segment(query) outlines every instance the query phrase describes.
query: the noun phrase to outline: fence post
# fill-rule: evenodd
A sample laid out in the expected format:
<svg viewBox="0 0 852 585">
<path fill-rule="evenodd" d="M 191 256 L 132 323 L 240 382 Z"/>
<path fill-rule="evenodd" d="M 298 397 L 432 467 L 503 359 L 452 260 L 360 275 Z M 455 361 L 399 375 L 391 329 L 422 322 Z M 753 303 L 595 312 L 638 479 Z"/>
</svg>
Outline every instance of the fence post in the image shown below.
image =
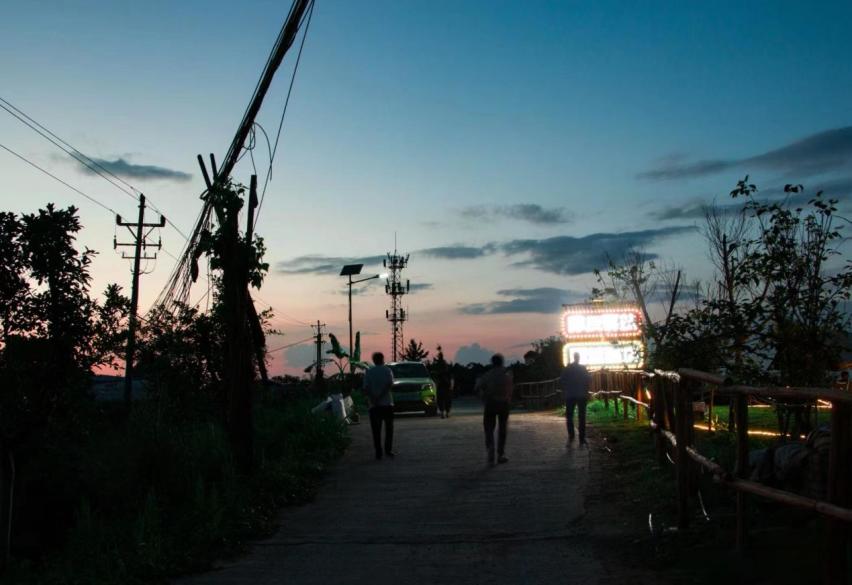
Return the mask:
<svg viewBox="0 0 852 585">
<path fill-rule="evenodd" d="M 736 444 L 736 476 L 740 479 L 747 479 L 749 449 L 748 440 L 748 398 L 746 394 L 738 393 L 735 402 L 736 435 L 737 439 Z M 736 547 L 739 552 L 744 551 L 747 543 L 748 515 L 748 506 L 747 495 L 741 491 L 737 491 L 736 498 L 737 517 L 736 534 Z"/>
<path fill-rule="evenodd" d="M 609 395 L 606 393 L 609 391 L 609 387 L 606 370 L 600 370 L 601 389 L 603 392 L 605 409 L 608 413 L 609 409 Z"/>
<path fill-rule="evenodd" d="M 715 386 L 710 389 L 710 397 L 708 419 L 708 432 L 712 432 L 712 422 L 714 402 Z"/>
<path fill-rule="evenodd" d="M 635 396 L 638 401 L 643 402 L 642 387 L 643 389 L 643 380 L 641 374 L 635 374 Z M 636 409 L 636 418 L 637 422 L 642 422 L 642 407 L 637 404 Z"/>
<path fill-rule="evenodd" d="M 690 473 L 689 457 L 687 453 L 689 430 L 687 426 L 689 421 L 687 414 L 691 412 L 691 384 L 689 380 L 682 378 L 680 382 L 674 386 L 674 391 L 677 409 L 675 415 L 677 444 L 676 448 L 677 456 L 676 461 L 678 492 L 678 527 L 682 530 L 689 527 L 689 503 L 690 483 L 689 479 Z"/>
<path fill-rule="evenodd" d="M 828 497 L 830 503 L 845 507 L 849 505 L 850 475 L 850 459 L 852 448 L 852 441 L 850 441 L 850 405 L 839 401 L 833 401 L 831 416 L 831 444 L 829 460 Z M 833 585 L 837 583 L 846 583 L 847 571 L 847 548 L 848 528 L 844 522 L 834 519 L 827 519 L 828 545 L 825 582 Z"/>
</svg>

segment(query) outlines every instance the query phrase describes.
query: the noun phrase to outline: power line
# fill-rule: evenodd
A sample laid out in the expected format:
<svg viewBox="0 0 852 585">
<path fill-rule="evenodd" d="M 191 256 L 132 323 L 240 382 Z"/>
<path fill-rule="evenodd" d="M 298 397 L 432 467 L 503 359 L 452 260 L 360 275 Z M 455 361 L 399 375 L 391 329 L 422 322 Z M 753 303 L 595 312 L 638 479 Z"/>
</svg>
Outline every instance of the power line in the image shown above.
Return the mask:
<svg viewBox="0 0 852 585">
<path fill-rule="evenodd" d="M 97 205 L 113 214 L 118 215 L 116 211 L 77 188 L 71 185 L 20 154 L 8 147 L 0 143 L 0 148 L 2 148 L 23 161 L 50 177 L 89 200 Z"/>
<path fill-rule="evenodd" d="M 143 192 L 106 168 L 97 161 L 88 156 L 7 100 L 0 95 L 0 107 L 69 156 L 138 202 L 139 197 Z M 166 222 L 186 240 L 188 239 L 179 227 L 166 218 Z M 165 216 L 149 199 L 148 206 L 162 216 Z M 116 181 L 126 185 L 130 190 L 119 185 Z"/>
<path fill-rule="evenodd" d="M 311 336 L 311 337 L 304 339 L 300 341 L 278 347 L 267 351 L 267 353 L 270 353 L 285 349 L 299 345 L 303 344 L 310 341 L 314 341 L 315 336 Z"/>
<path fill-rule="evenodd" d="M 260 212 L 264 201 L 266 191 L 271 178 L 272 166 L 276 154 L 283 125 L 292 92 L 302 53 L 310 26 L 315 3 L 311 2 L 310 8 L 305 18 L 305 28 L 295 63 L 278 128 L 274 144 L 270 156 L 270 160 L 268 169 L 255 217 L 255 227 L 258 221 Z"/>
</svg>

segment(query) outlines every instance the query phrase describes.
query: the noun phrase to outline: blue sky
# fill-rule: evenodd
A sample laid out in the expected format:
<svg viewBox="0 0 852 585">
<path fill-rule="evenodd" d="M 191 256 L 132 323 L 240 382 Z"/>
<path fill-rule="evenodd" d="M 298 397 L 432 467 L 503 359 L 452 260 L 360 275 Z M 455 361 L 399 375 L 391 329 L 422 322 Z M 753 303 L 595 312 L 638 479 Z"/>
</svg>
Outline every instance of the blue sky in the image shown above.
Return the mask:
<svg viewBox="0 0 852 585">
<path fill-rule="evenodd" d="M 640 246 L 684 266 L 692 277 L 706 277 L 709 271 L 691 208 L 727 193 L 745 172 L 765 188 L 791 181 L 833 187 L 839 196 L 852 188 L 852 75 L 850 71 L 852 7 L 849 3 L 757 2 L 668 3 L 646 2 L 353 2 L 318 0 L 259 227 L 275 269 L 259 296 L 277 309 L 284 336 L 271 345 L 300 340 L 311 333 L 299 322 L 325 321 L 333 331 L 345 331 L 346 303 L 337 276 L 313 273 L 306 255 L 340 259 L 376 257 L 391 248 L 396 231 L 401 249 L 412 252 L 411 282 L 431 285 L 411 295 L 408 334 L 453 352 L 466 345 L 521 355 L 520 345 L 556 331 L 559 321 L 548 309 L 587 292 L 593 281 L 586 269 L 601 257 L 600 246 Z M 198 210 L 202 183 L 194 159 L 198 152 L 223 156 L 289 5 L 285 2 L 129 2 L 36 0 L 8 7 L 0 27 L 0 94 L 91 156 L 190 172 L 190 181 L 129 179 L 186 232 Z M 0 208 L 28 212 L 47 202 L 79 205 L 86 230 L 81 242 L 102 251 L 95 265 L 97 285 L 128 281 L 127 267 L 110 249 L 114 229 L 108 213 L 0 151 Z M 99 178 L 86 175 L 36 135 L 0 111 L 0 140 L 128 217 L 134 202 Z M 383 322 L 385 297 L 372 286 L 356 300 L 356 327 L 364 330 L 367 349 L 387 349 L 389 327 Z M 276 128 L 295 55 L 290 55 L 278 75 L 259 119 L 270 133 Z M 143 281 L 143 306 L 155 297 L 173 263 L 166 255 Z M 162 233 L 167 248 L 177 255 L 183 239 L 169 228 Z M 252 167 L 246 158 L 234 175 L 246 183 Z M 259 168 L 268 160 L 264 146 L 255 151 Z"/>
</svg>

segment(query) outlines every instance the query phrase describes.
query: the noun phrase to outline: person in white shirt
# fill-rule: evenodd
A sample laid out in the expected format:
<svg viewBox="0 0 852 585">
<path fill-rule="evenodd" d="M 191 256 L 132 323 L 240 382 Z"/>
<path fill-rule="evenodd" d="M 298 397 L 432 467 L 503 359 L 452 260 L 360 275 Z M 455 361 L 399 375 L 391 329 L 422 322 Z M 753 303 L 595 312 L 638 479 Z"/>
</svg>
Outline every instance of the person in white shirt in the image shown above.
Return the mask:
<svg viewBox="0 0 852 585">
<path fill-rule="evenodd" d="M 363 384 L 363 389 L 369 403 L 369 414 L 376 459 L 382 459 L 383 455 L 392 458 L 396 455 L 393 450 L 394 416 L 394 404 L 392 392 L 392 386 L 394 381 L 393 374 L 390 368 L 384 364 L 384 356 L 381 352 L 377 352 L 372 355 L 374 366 L 368 369 L 365 374 Z M 385 429 L 384 448 L 382 447 L 381 434 L 383 424 Z"/>
</svg>

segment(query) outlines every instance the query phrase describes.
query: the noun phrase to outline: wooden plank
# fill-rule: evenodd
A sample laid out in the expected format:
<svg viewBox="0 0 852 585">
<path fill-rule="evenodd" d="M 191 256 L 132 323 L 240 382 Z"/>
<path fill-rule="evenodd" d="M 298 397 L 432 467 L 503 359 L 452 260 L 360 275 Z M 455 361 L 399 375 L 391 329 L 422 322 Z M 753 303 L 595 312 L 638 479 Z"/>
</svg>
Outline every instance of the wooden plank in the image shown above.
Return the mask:
<svg viewBox="0 0 852 585">
<path fill-rule="evenodd" d="M 793 398 L 809 400 L 815 400 L 819 399 L 848 404 L 852 404 L 852 393 L 832 388 L 790 387 L 756 387 L 737 385 L 730 386 L 719 386 L 718 391 L 725 394 L 737 394 L 775 398 Z"/>
<path fill-rule="evenodd" d="M 751 481 L 739 479 L 731 479 L 727 480 L 719 476 L 715 476 L 714 480 L 718 483 L 737 491 L 755 495 L 783 504 L 815 512 L 825 516 L 839 520 L 846 523 L 852 523 L 852 509 L 842 507 L 829 503 L 798 495 Z"/>
<path fill-rule="evenodd" d="M 850 408 L 848 404 L 836 402 L 832 406 L 831 421 L 831 443 L 829 459 L 828 497 L 831 504 L 843 507 L 849 504 L 850 472 L 850 423 Z M 838 519 L 832 519 L 827 526 L 827 557 L 825 583 L 845 583 L 847 574 L 847 554 L 848 526 Z"/>
<path fill-rule="evenodd" d="M 678 495 L 678 528 L 683 529 L 688 528 L 690 519 L 689 510 L 689 458 L 687 450 L 688 442 L 687 411 L 691 409 L 691 395 L 689 382 L 685 381 L 674 390 L 677 403 L 676 416 L 676 468 Z"/>
<path fill-rule="evenodd" d="M 736 466 L 736 477 L 745 480 L 748 468 L 748 399 L 746 394 L 738 394 L 736 401 L 736 434 L 737 438 L 736 447 L 737 451 Z M 737 550 L 742 552 L 745 548 L 747 536 L 747 501 L 745 492 L 737 490 L 736 506 L 737 510 L 736 541 Z"/>
<path fill-rule="evenodd" d="M 725 380 L 721 376 L 701 371 L 688 368 L 681 368 L 677 370 L 681 377 L 687 377 L 694 380 L 716 385 L 723 385 Z"/>
</svg>

